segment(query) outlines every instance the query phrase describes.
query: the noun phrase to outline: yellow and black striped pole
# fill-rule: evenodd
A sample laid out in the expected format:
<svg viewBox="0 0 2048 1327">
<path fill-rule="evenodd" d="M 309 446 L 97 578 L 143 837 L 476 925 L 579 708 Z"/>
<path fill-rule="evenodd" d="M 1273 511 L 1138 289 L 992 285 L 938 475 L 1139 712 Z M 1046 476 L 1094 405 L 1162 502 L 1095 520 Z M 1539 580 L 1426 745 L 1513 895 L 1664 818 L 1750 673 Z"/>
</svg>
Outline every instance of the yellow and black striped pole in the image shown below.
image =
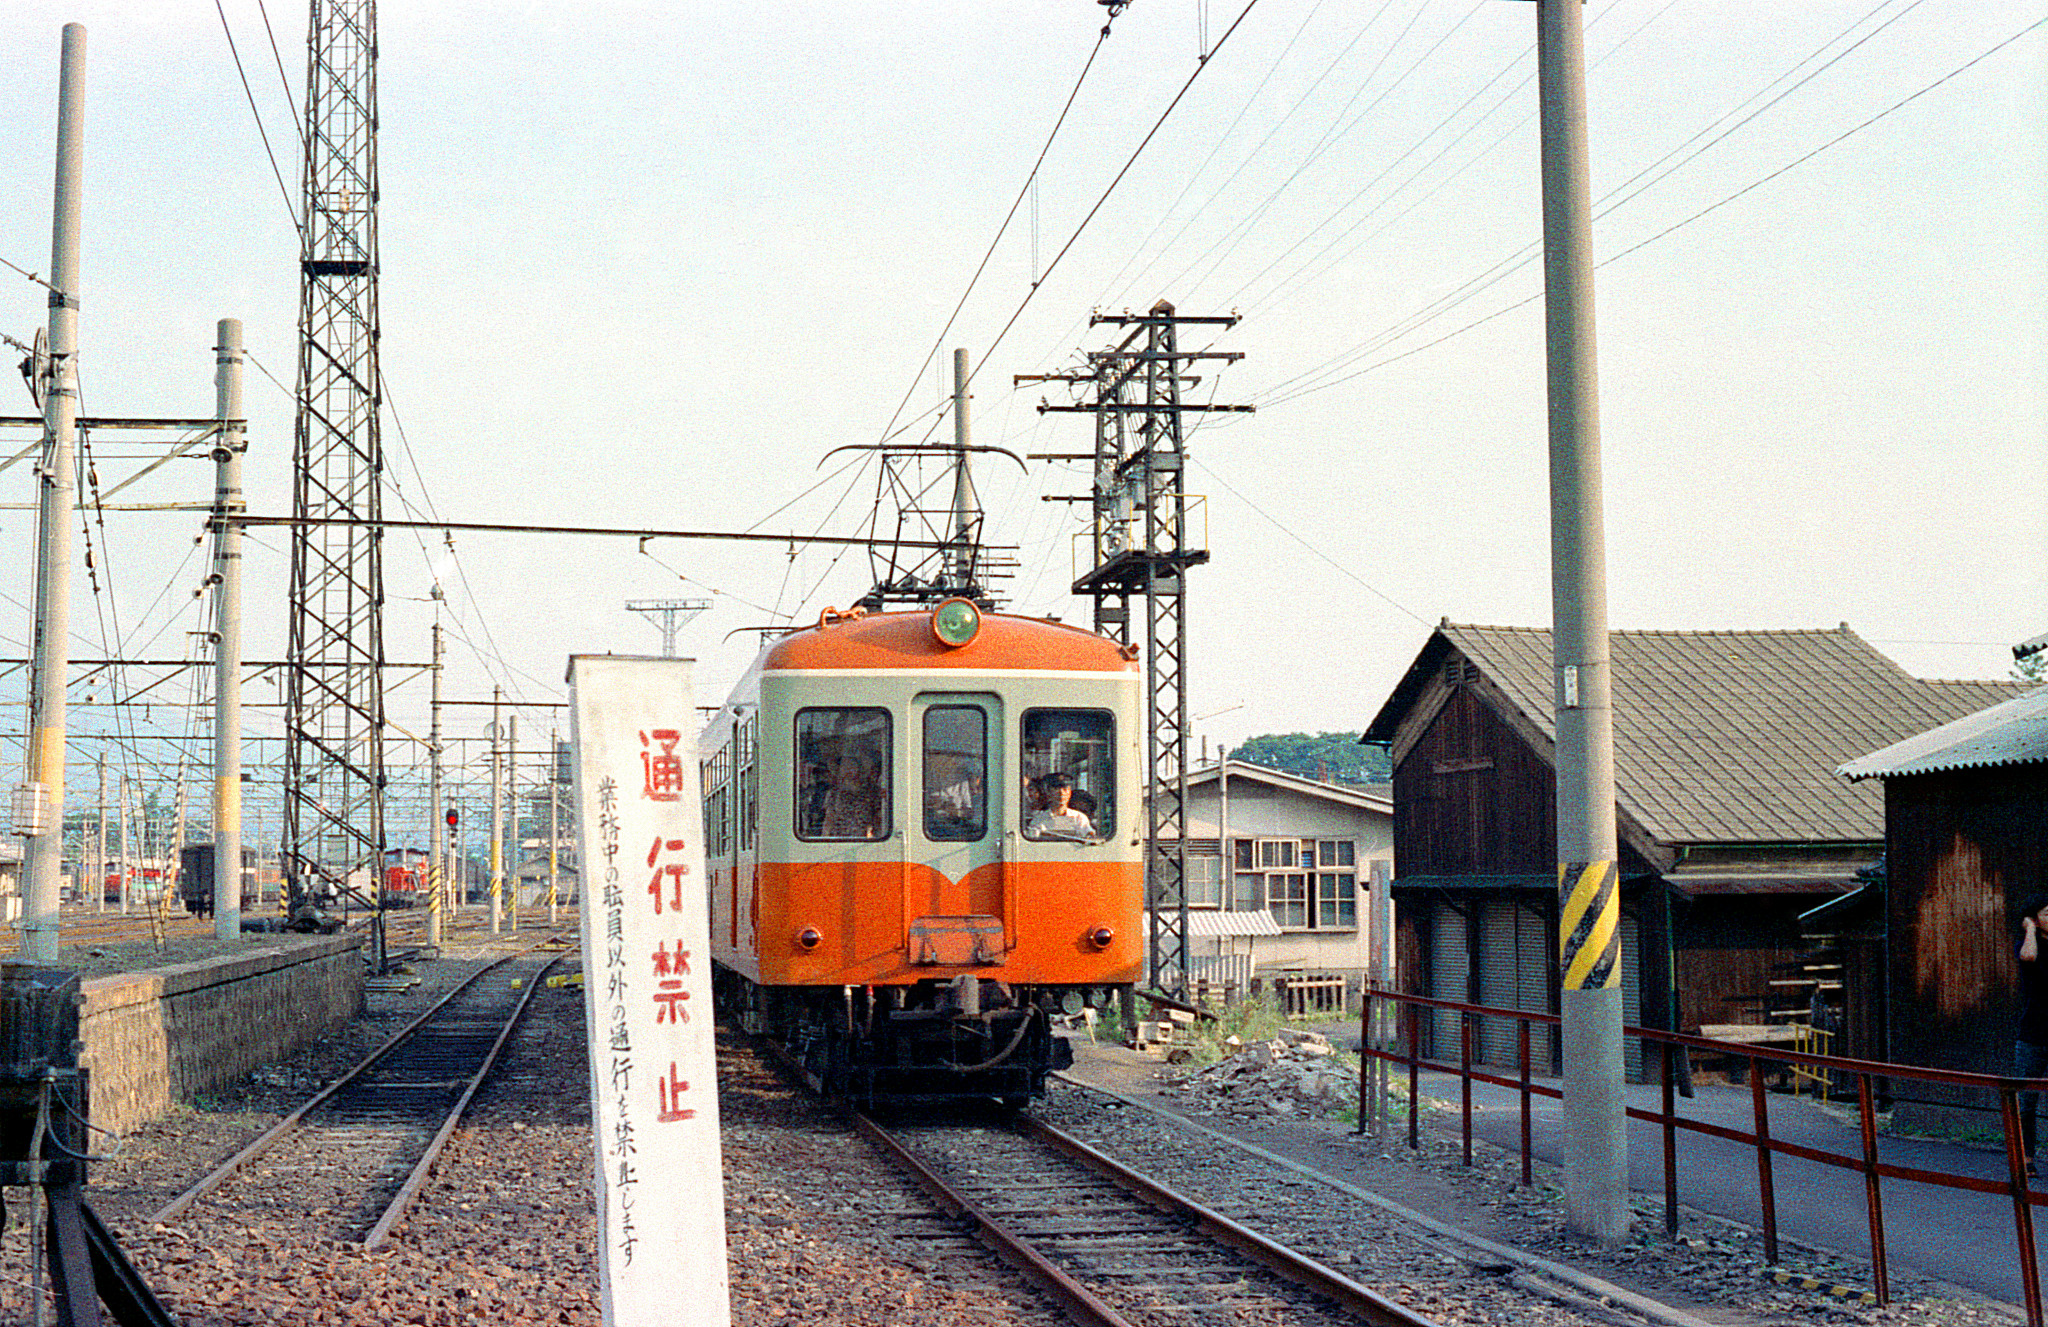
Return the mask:
<svg viewBox="0 0 2048 1327">
<path fill-rule="evenodd" d="M 1568 991 L 1615 988 L 1620 986 L 1620 954 L 1618 873 L 1615 861 L 1563 862 L 1558 868 L 1560 908 L 1559 951 L 1563 988 Z"/>
</svg>

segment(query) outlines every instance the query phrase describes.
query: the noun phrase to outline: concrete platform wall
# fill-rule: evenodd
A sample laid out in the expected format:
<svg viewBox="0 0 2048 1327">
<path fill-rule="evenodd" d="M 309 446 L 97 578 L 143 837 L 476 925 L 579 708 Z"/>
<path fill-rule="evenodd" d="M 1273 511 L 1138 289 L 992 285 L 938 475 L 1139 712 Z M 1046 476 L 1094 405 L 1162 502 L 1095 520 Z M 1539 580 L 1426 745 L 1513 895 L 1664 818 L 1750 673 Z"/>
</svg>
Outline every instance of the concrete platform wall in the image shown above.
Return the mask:
<svg viewBox="0 0 2048 1327">
<path fill-rule="evenodd" d="M 288 1058 L 303 1046 L 344 1026 L 362 1006 L 364 988 L 359 936 L 267 938 L 234 955 L 85 980 L 82 984 L 81 1064 L 91 1072 L 91 1119 L 99 1127 L 121 1132 L 165 1112 L 173 1104 L 232 1081 L 261 1065 Z"/>
</svg>

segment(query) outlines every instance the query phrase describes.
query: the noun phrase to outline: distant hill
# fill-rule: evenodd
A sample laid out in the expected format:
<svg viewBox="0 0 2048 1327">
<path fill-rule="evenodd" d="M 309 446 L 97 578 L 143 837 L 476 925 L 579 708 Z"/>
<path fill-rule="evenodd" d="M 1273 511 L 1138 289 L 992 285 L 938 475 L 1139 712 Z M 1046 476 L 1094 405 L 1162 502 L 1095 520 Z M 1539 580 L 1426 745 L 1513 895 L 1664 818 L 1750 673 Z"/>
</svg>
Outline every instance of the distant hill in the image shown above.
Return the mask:
<svg viewBox="0 0 2048 1327">
<path fill-rule="evenodd" d="M 1331 781 L 1349 784 L 1381 784 L 1391 782 L 1389 754 L 1384 748 L 1361 746 L 1357 730 L 1345 732 L 1268 734 L 1251 738 L 1229 751 L 1229 757 L 1311 779 L 1327 776 Z"/>
</svg>

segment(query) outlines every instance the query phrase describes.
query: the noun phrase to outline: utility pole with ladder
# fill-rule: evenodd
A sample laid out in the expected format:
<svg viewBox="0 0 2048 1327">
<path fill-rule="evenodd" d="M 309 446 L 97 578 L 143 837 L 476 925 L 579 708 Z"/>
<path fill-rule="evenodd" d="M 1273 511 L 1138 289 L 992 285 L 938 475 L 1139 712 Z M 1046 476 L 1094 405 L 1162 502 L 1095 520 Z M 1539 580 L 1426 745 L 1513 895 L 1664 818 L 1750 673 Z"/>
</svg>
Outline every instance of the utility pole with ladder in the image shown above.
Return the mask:
<svg viewBox="0 0 2048 1327">
<path fill-rule="evenodd" d="M 1131 328 L 1117 346 L 1089 354 L 1087 373 L 1020 376 L 1016 381 L 1068 381 L 1091 389 L 1093 400 L 1074 405 L 1040 404 L 1040 412 L 1092 413 L 1095 417 L 1091 511 L 1092 565 L 1072 586 L 1073 593 L 1094 599 L 1094 627 L 1126 644 L 1133 643 L 1132 599 L 1142 599 L 1146 666 L 1148 982 L 1153 990 L 1180 997 L 1188 988 L 1187 904 L 1185 890 L 1185 825 L 1188 716 L 1185 572 L 1210 557 L 1189 525 L 1184 412 L 1251 412 L 1252 406 L 1184 403 L 1181 390 L 1200 381 L 1183 371 L 1200 360 L 1235 362 L 1241 352 L 1179 351 L 1176 334 L 1182 325 L 1233 327 L 1237 316 L 1183 316 L 1163 299 L 1145 314 L 1095 314 L 1090 322 Z"/>
</svg>

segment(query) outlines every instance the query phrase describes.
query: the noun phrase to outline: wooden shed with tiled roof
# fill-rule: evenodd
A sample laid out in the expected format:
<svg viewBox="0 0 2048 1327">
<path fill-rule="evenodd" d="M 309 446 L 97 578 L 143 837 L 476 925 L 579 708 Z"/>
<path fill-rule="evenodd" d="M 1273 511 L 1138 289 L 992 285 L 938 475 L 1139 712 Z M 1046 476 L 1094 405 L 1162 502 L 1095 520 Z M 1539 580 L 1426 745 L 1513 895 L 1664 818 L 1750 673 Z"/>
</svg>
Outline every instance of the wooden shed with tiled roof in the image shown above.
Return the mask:
<svg viewBox="0 0 2048 1327">
<path fill-rule="evenodd" d="M 1835 767 L 1852 758 L 2011 695 L 2012 684 L 1917 680 L 1844 626 L 1831 630 L 1612 633 L 1616 798 L 1624 909 L 1625 1004 L 1629 1021 L 1664 1027 L 1759 1021 L 1813 995 L 1817 980 L 1851 1024 L 1846 1050 L 1878 1036 L 1875 993 L 1843 990 L 1841 974 L 1804 974 L 1813 947 L 1800 931 L 1798 914 L 1849 890 L 1883 850 L 1883 797 L 1835 776 Z M 1555 677 L 1548 629 L 1444 624 L 1435 630 L 1363 738 L 1390 745 L 1394 769 L 1394 846 L 1403 984 L 1408 990 L 1479 1003 L 1555 1011 Z M 1512 1029 L 1482 1029 L 1482 1052 L 1499 1063 Z"/>
<path fill-rule="evenodd" d="M 2012 1073 L 2020 975 L 2016 950 L 2027 900 L 2048 890 L 2048 687 L 2039 687 L 1841 764 L 1837 774 L 1861 787 L 1882 788 L 1886 807 L 1886 877 L 1869 910 L 1880 917 L 1888 943 L 1889 1037 L 1883 1058 L 1946 1069 Z M 1894 1108 L 1898 1119 L 1922 1127 L 1992 1128 L 1991 1098 L 1918 1083 Z"/>
</svg>

